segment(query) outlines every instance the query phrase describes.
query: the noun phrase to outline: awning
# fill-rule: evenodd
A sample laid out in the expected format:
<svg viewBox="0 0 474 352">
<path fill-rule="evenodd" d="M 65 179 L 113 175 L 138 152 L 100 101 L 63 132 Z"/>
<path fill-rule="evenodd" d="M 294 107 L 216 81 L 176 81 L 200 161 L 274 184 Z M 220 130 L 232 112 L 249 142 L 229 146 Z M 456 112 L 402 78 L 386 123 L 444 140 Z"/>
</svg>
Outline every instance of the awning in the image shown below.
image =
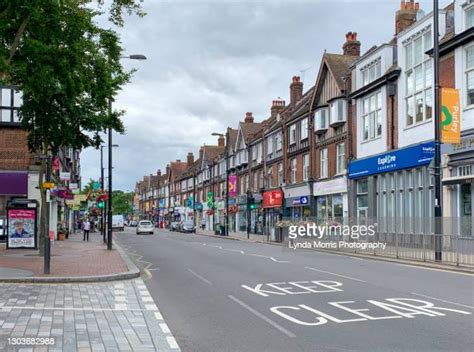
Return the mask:
<svg viewBox="0 0 474 352">
<path fill-rule="evenodd" d="M 0 172 L 0 195 L 23 196 L 27 196 L 28 192 L 28 174 L 25 172 Z"/>
<path fill-rule="evenodd" d="M 464 184 L 469 184 L 474 183 L 474 175 L 468 175 L 464 176 L 460 176 L 445 178 L 442 181 L 443 185 L 447 185 Z"/>
</svg>

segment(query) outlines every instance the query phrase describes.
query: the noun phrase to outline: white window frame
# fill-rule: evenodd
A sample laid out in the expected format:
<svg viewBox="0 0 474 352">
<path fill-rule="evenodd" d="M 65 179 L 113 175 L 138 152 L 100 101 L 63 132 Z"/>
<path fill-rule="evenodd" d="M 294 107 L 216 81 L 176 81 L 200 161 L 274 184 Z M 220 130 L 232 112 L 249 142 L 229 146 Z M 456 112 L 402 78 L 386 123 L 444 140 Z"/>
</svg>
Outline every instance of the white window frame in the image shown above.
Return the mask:
<svg viewBox="0 0 474 352">
<path fill-rule="evenodd" d="M 341 122 L 345 122 L 347 120 L 346 117 L 346 112 L 347 108 L 346 101 L 342 99 L 339 99 L 332 102 L 331 101 L 330 108 L 330 115 L 331 123 Z"/>
<path fill-rule="evenodd" d="M 463 18 L 464 16 L 464 27 L 466 30 L 470 28 L 472 26 L 474 26 L 474 3 L 465 8 Z M 468 19 L 468 14 L 472 14 L 473 17 L 471 21 L 473 22 L 469 24 Z"/>
<path fill-rule="evenodd" d="M 470 73 L 474 76 L 474 58 L 472 67 L 468 67 L 468 62 L 467 58 L 469 49 L 470 50 L 472 50 L 474 56 L 474 44 L 470 44 L 464 48 L 463 56 L 464 58 L 464 68 L 465 86 L 466 96 L 465 94 L 466 107 L 473 107 L 474 105 L 474 99 L 472 104 L 469 104 L 468 95 L 468 83 L 469 85 L 468 77 Z M 472 7 L 474 10 L 474 5 Z M 473 78 L 474 81 L 474 77 Z"/>
<path fill-rule="evenodd" d="M 378 138 L 382 135 L 382 131 L 383 127 L 382 122 L 383 119 L 382 112 L 383 99 L 381 90 L 380 90 L 361 99 L 361 132 L 363 141 L 368 141 L 373 140 Z"/>
<path fill-rule="evenodd" d="M 308 181 L 309 179 L 309 153 L 307 153 L 303 155 L 303 181 Z"/>
<path fill-rule="evenodd" d="M 283 146 L 282 145 L 282 137 L 281 133 L 276 133 L 278 134 L 274 135 L 275 143 L 275 151 L 277 152 L 281 151 Z"/>
<path fill-rule="evenodd" d="M 362 87 L 367 85 L 377 79 L 381 77 L 382 73 L 382 66 L 381 57 L 378 57 L 378 58 L 374 60 L 375 61 L 362 68 L 361 69 L 361 73 Z"/>
<path fill-rule="evenodd" d="M 267 155 L 270 156 L 273 154 L 273 138 L 274 138 L 273 136 L 269 136 L 267 139 Z"/>
<path fill-rule="evenodd" d="M 292 184 L 296 183 L 297 171 L 297 158 L 292 158 L 290 162 L 291 168 L 290 180 L 291 184 Z"/>
<path fill-rule="evenodd" d="M 300 136 L 301 136 L 300 140 L 302 141 L 306 139 L 308 139 L 309 134 L 308 127 L 308 116 L 301 121 L 301 131 Z"/>
<path fill-rule="evenodd" d="M 345 144 L 344 142 L 336 145 L 336 173 L 339 175 L 343 174 L 346 170 L 345 163 Z"/>
<path fill-rule="evenodd" d="M 289 144 L 292 145 L 296 143 L 296 124 L 292 124 L 294 125 L 289 126 Z"/>
<path fill-rule="evenodd" d="M 328 123 L 329 109 L 328 107 L 324 107 L 317 110 L 315 114 L 315 130 L 323 130 L 328 128 Z"/>
<path fill-rule="evenodd" d="M 283 182 L 283 164 L 281 161 L 277 166 L 277 178 L 278 186 L 282 184 Z"/>
<path fill-rule="evenodd" d="M 326 148 L 320 150 L 320 177 L 321 179 L 329 177 L 328 176 L 328 149 Z"/>
<path fill-rule="evenodd" d="M 404 45 L 405 75 L 405 101 L 406 107 L 405 111 L 406 117 L 406 127 L 414 126 L 433 119 L 433 62 L 429 56 L 424 53 L 432 48 L 432 31 L 429 29 L 424 31 Z M 417 100 L 422 99 L 422 113 L 421 120 L 417 121 Z M 415 47 L 418 40 L 421 40 L 421 55 L 420 62 L 416 62 L 417 53 Z M 427 116 L 427 96 L 431 101 L 431 116 Z M 421 87 L 417 87 L 417 69 L 421 76 Z M 429 85 L 426 79 L 428 71 L 431 74 Z M 408 48 L 410 48 L 411 55 L 409 64 L 408 59 Z M 409 114 L 412 109 L 412 117 L 410 122 Z M 429 39 L 429 44 L 427 45 L 426 39 Z M 411 74 L 411 79 L 408 78 Z"/>
</svg>

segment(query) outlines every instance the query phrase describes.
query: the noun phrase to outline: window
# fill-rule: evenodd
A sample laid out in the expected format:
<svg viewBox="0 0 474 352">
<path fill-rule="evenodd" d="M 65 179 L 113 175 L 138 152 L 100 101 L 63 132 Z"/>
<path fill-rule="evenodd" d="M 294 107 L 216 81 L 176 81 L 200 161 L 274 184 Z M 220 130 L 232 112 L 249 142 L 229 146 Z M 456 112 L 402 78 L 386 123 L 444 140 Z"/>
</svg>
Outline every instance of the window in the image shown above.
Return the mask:
<svg viewBox="0 0 474 352">
<path fill-rule="evenodd" d="M 295 158 L 294 157 L 291 161 L 291 169 L 290 182 L 292 183 L 296 183 L 297 169 L 297 159 Z"/>
<path fill-rule="evenodd" d="M 19 122 L 18 114 L 18 110 L 22 103 L 22 97 L 21 93 L 17 92 L 12 88 L 0 88 L 0 122 Z"/>
<path fill-rule="evenodd" d="M 467 94 L 466 101 L 466 105 L 474 105 L 474 45 L 472 45 L 466 49 L 466 76 L 467 88 L 466 90 Z M 474 9 L 474 7 L 471 8 Z"/>
<path fill-rule="evenodd" d="M 264 186 L 264 175 L 263 170 L 260 170 L 258 176 L 259 174 L 258 182 L 258 186 L 259 188 L 263 188 Z"/>
<path fill-rule="evenodd" d="M 432 44 L 431 35 L 431 31 L 427 31 L 405 46 L 405 56 L 406 96 L 406 124 L 408 126 L 428 120 L 432 118 L 433 111 L 432 80 L 432 60 L 424 53 L 431 48 Z"/>
<path fill-rule="evenodd" d="M 368 183 L 367 179 L 364 179 L 357 181 L 357 215 L 358 223 L 361 224 L 365 224 L 367 219 L 368 213 L 367 215 L 368 207 Z"/>
<path fill-rule="evenodd" d="M 281 185 L 283 182 L 283 164 L 280 162 L 278 165 L 278 185 Z"/>
<path fill-rule="evenodd" d="M 294 124 L 289 127 L 289 141 L 290 145 L 296 143 L 296 124 Z"/>
<path fill-rule="evenodd" d="M 338 100 L 338 101 L 331 103 L 331 123 L 342 122 L 346 120 L 345 113 L 345 101 L 343 100 Z"/>
<path fill-rule="evenodd" d="M 472 7 L 467 8 L 466 13 L 466 29 L 473 27 L 474 27 L 474 6 L 470 6 Z"/>
<path fill-rule="evenodd" d="M 271 136 L 267 138 L 267 155 L 270 156 L 272 155 L 273 151 L 273 136 Z"/>
<path fill-rule="evenodd" d="M 381 77 L 381 73 L 382 69 L 381 64 L 381 60 L 379 57 L 376 61 L 365 67 L 361 69 L 362 73 L 362 80 L 363 86 L 364 86 L 380 77 Z"/>
<path fill-rule="evenodd" d="M 458 166 L 457 171 L 457 176 L 468 176 L 473 174 L 472 170 L 472 166 L 470 165 L 464 165 L 462 166 Z"/>
<path fill-rule="evenodd" d="M 376 93 L 363 99 L 362 108 L 362 138 L 364 141 L 374 139 L 378 137 L 382 134 L 382 94 L 380 91 Z"/>
<path fill-rule="evenodd" d="M 308 181 L 309 177 L 309 154 L 305 154 L 303 157 L 303 181 Z"/>
<path fill-rule="evenodd" d="M 274 136 L 275 140 L 275 151 L 277 152 L 281 150 L 282 150 L 282 137 L 281 133 L 278 133 Z"/>
<path fill-rule="evenodd" d="M 328 152 L 327 148 L 320 150 L 320 178 L 327 178 L 328 176 Z"/>
<path fill-rule="evenodd" d="M 317 109 L 315 116 L 315 124 L 316 130 L 323 130 L 328 128 L 328 110 L 327 108 L 323 108 L 318 110 Z"/>
<path fill-rule="evenodd" d="M 253 190 L 256 191 L 258 190 L 258 172 L 256 172 L 254 173 L 253 186 Z"/>
<path fill-rule="evenodd" d="M 253 159 L 253 161 L 256 161 L 257 163 L 261 162 L 261 158 L 262 154 L 261 149 L 262 151 L 262 147 L 261 143 L 257 143 L 259 144 L 255 144 L 252 149 Z"/>
<path fill-rule="evenodd" d="M 301 121 L 301 140 L 304 140 L 308 138 L 308 118 L 306 118 Z"/>
<path fill-rule="evenodd" d="M 336 172 L 337 174 L 341 174 L 344 173 L 345 169 L 345 143 L 341 143 L 337 145 L 337 168 Z"/>
</svg>

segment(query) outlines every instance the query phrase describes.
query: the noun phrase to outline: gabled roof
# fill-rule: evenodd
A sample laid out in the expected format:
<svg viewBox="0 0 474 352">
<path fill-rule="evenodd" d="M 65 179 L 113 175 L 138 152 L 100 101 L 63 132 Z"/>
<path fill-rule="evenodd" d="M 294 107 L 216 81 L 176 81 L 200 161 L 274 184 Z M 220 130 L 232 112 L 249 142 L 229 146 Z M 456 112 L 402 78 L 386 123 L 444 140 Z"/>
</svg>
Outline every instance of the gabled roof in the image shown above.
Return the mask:
<svg viewBox="0 0 474 352">
<path fill-rule="evenodd" d="M 175 180 L 185 171 L 187 166 L 186 162 L 177 161 L 173 161 L 171 162 L 170 163 L 170 177 L 172 177 L 174 181 Z"/>
<path fill-rule="evenodd" d="M 291 121 L 306 113 L 310 111 L 310 105 L 315 87 L 316 86 L 312 86 L 303 96 L 298 102 L 295 106 L 291 113 L 290 117 L 287 120 L 287 122 Z"/>
<path fill-rule="evenodd" d="M 218 158 L 221 155 L 225 153 L 225 146 L 209 145 L 205 145 L 201 148 L 203 148 L 203 160 L 200 161 L 201 165 L 203 161 L 206 160 L 207 162 L 211 162 Z"/>
</svg>

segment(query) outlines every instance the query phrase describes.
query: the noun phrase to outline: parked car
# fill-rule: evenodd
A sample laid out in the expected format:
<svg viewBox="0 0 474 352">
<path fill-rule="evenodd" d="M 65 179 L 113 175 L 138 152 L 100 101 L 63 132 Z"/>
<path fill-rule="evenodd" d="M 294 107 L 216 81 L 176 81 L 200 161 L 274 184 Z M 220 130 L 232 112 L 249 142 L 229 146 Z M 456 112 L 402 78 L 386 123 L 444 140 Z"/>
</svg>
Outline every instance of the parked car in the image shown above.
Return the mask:
<svg viewBox="0 0 474 352">
<path fill-rule="evenodd" d="M 171 231 L 179 231 L 179 222 L 171 222 L 169 229 Z"/>
<path fill-rule="evenodd" d="M 184 220 L 186 221 L 182 221 L 179 226 L 179 231 L 185 233 L 194 233 L 196 229 L 195 230 L 194 222 L 190 220 Z"/>
<path fill-rule="evenodd" d="M 115 230 L 124 231 L 124 219 L 123 215 L 113 215 L 112 218 L 112 230 Z"/>
<path fill-rule="evenodd" d="M 131 220 L 129 224 L 130 227 L 137 227 L 138 225 L 138 221 L 134 220 Z"/>
<path fill-rule="evenodd" d="M 136 229 L 136 234 L 138 235 L 142 233 L 154 234 L 154 226 L 152 222 L 148 220 L 143 220 L 139 222 Z"/>
</svg>

